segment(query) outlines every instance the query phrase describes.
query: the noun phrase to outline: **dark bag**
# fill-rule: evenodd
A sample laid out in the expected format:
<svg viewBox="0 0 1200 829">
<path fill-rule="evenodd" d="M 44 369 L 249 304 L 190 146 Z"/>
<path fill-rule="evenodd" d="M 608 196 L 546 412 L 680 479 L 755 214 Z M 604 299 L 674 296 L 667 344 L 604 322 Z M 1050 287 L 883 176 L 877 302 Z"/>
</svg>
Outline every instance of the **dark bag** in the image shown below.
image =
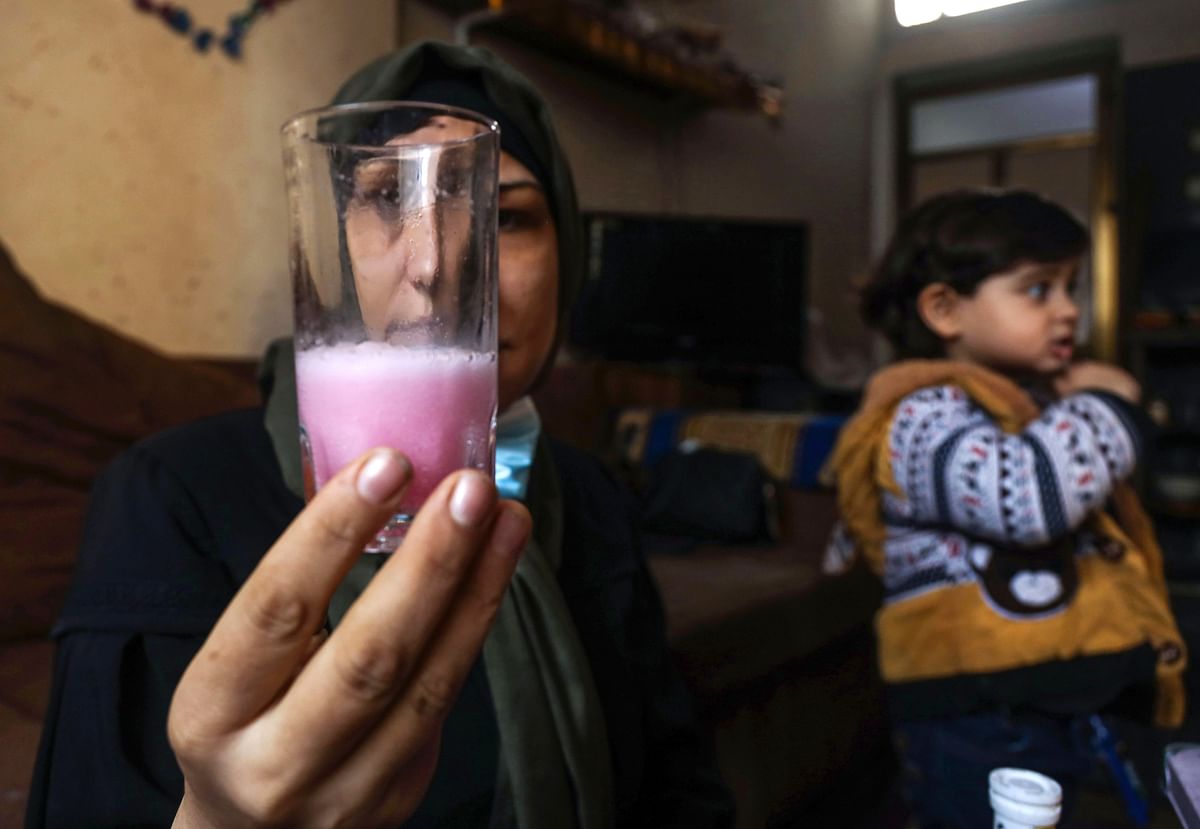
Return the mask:
<svg viewBox="0 0 1200 829">
<path fill-rule="evenodd" d="M 643 500 L 643 527 L 647 532 L 713 542 L 750 542 L 771 540 L 777 536 L 775 525 L 775 487 L 755 455 L 699 447 L 690 451 L 675 450 L 664 457 L 653 470 Z"/>
</svg>

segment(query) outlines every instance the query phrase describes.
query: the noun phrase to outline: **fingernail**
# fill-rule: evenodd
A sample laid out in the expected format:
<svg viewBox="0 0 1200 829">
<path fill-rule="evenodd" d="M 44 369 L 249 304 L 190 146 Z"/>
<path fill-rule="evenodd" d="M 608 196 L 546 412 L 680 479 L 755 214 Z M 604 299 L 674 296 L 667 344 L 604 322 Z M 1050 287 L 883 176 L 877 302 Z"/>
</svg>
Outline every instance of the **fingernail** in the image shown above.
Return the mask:
<svg viewBox="0 0 1200 829">
<path fill-rule="evenodd" d="M 408 481 L 411 473 L 411 468 L 407 460 L 392 450 L 378 450 L 362 465 L 356 481 L 356 489 L 363 499 L 375 505 L 382 505 L 393 499 Z"/>
<path fill-rule="evenodd" d="M 491 547 L 498 555 L 517 555 L 524 549 L 529 533 L 529 523 L 509 510 L 503 510 L 496 523 L 492 536 Z"/>
<path fill-rule="evenodd" d="M 493 487 L 486 479 L 477 473 L 468 472 L 461 475 L 452 493 L 449 504 L 450 513 L 454 521 L 465 528 L 473 528 L 479 526 L 487 516 L 491 507 Z"/>
</svg>

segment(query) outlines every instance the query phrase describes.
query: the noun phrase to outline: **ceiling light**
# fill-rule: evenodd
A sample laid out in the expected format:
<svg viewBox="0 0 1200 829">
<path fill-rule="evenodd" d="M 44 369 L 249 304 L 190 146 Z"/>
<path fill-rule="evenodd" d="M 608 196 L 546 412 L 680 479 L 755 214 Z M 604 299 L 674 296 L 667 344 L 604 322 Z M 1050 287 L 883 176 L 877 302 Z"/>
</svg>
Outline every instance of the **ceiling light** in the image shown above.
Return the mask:
<svg viewBox="0 0 1200 829">
<path fill-rule="evenodd" d="M 895 0 L 895 13 L 898 23 L 902 26 L 908 27 L 932 22 L 944 15 L 954 17 L 1014 4 L 1025 0 Z"/>
<path fill-rule="evenodd" d="M 895 0 L 895 12 L 898 23 L 902 26 L 907 27 L 928 23 L 938 19 L 942 13 L 942 0 Z"/>
<path fill-rule="evenodd" d="M 942 0 L 941 4 L 943 13 L 947 16 L 958 16 L 1014 4 L 1026 0 Z"/>
</svg>

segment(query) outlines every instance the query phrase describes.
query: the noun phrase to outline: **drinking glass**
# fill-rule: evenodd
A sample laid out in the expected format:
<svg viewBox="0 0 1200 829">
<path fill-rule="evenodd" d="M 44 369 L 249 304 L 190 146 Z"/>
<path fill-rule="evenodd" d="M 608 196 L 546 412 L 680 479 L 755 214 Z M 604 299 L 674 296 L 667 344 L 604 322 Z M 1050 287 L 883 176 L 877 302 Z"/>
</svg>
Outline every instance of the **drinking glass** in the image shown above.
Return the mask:
<svg viewBox="0 0 1200 829">
<path fill-rule="evenodd" d="M 382 102 L 336 106 L 301 113 L 287 122 L 282 129 L 290 223 L 290 266 L 294 296 L 296 375 L 305 488 L 308 499 L 340 468 L 370 447 L 389 446 L 408 456 L 415 472 L 399 510 L 366 549 L 370 552 L 392 552 L 403 538 L 412 517 L 438 482 L 455 469 L 471 467 L 493 475 L 497 397 L 497 270 L 496 255 L 499 130 L 495 122 L 463 109 L 413 102 Z"/>
</svg>

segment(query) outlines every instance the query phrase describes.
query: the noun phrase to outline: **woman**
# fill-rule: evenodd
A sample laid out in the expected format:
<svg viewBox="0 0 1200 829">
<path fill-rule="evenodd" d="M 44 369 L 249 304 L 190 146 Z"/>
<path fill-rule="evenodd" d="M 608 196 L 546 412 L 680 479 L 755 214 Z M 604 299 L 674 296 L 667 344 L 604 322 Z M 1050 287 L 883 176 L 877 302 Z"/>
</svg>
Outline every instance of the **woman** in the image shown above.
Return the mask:
<svg viewBox="0 0 1200 829">
<path fill-rule="evenodd" d="M 406 99 L 464 106 L 499 120 L 503 134 L 500 176 L 500 454 L 507 466 L 504 501 L 484 476 L 465 471 L 451 476 L 430 496 L 397 555 L 362 557 L 358 551 L 394 509 L 412 470 L 398 453 L 379 449 L 350 464 L 303 509 L 290 348 L 274 348 L 265 370 L 266 409 L 233 413 L 156 436 L 118 459 L 97 482 L 75 586 L 55 632 L 60 647 L 27 821 L 28 826 L 242 825 L 461 826 L 719 826 L 730 822 L 731 806 L 696 736 L 684 690 L 668 664 L 660 606 L 639 550 L 626 496 L 595 463 L 540 436 L 536 412 L 524 396 L 549 365 L 580 276 L 579 222 L 571 177 L 544 104 L 527 82 L 484 50 L 427 43 L 368 65 L 345 84 L 337 102 Z"/>
</svg>

